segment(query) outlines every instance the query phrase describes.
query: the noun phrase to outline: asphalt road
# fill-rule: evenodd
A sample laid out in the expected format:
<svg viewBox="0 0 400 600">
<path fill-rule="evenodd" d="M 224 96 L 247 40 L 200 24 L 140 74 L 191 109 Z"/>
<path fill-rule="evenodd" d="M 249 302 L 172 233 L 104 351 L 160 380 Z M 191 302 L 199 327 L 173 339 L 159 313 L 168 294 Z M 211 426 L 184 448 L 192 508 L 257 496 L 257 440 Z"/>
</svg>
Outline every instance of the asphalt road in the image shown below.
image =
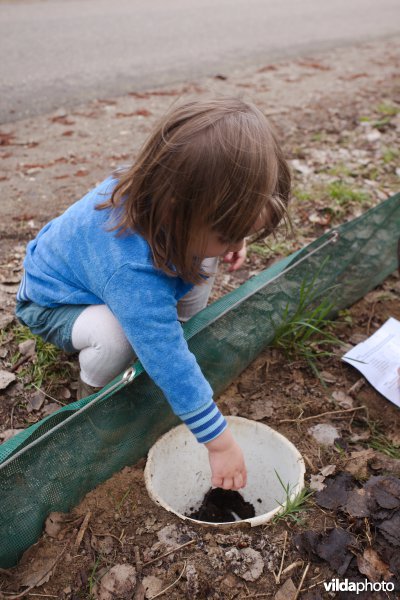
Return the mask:
<svg viewBox="0 0 400 600">
<path fill-rule="evenodd" d="M 317 50 L 395 35 L 400 31 L 400 0 L 275 0 L 0 0 L 0 122 L 7 122 L 69 106 L 98 97 L 118 96 L 128 92 L 224 72 L 254 63 L 263 64 L 286 57 L 301 56 Z"/>
</svg>

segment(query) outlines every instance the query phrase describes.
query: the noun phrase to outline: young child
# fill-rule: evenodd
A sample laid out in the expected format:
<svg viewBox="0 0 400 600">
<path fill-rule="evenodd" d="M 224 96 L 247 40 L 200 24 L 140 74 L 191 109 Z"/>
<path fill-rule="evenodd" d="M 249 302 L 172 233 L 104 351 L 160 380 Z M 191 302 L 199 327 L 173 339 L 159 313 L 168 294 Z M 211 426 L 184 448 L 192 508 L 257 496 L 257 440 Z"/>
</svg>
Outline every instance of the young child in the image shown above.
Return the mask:
<svg viewBox="0 0 400 600">
<path fill-rule="evenodd" d="M 227 489 L 240 489 L 246 485 L 246 469 L 242 453 L 213 399 L 212 390 L 184 339 L 181 323 L 206 306 L 219 256 L 224 258 L 234 271 L 242 265 L 246 257 L 245 238 L 256 232 L 264 237 L 270 234 L 282 219 L 286 219 L 290 185 L 290 174 L 278 143 L 263 113 L 252 104 L 238 99 L 195 100 L 174 107 L 155 129 L 132 166 L 107 179 L 58 217 L 49 222 L 27 246 L 23 277 L 17 296 L 16 315 L 31 331 L 68 352 L 79 352 L 80 374 L 79 397 L 85 397 L 106 384 L 138 357 L 149 375 L 163 391 L 173 410 L 208 450 L 213 485 Z"/>
</svg>

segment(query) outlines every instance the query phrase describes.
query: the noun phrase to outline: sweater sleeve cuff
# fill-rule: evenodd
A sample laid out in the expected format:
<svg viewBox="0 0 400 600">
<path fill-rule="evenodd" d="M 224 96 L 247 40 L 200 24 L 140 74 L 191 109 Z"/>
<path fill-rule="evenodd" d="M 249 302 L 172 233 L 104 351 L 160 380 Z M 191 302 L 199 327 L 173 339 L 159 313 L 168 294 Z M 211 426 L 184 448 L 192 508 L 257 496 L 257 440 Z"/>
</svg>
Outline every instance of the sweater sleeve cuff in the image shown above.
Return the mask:
<svg viewBox="0 0 400 600">
<path fill-rule="evenodd" d="M 196 410 L 179 416 L 181 420 L 185 423 L 195 436 L 198 442 L 202 443 L 206 443 L 212 440 L 221 434 L 227 427 L 227 422 L 212 399 L 211 401 L 197 409 Z"/>
</svg>

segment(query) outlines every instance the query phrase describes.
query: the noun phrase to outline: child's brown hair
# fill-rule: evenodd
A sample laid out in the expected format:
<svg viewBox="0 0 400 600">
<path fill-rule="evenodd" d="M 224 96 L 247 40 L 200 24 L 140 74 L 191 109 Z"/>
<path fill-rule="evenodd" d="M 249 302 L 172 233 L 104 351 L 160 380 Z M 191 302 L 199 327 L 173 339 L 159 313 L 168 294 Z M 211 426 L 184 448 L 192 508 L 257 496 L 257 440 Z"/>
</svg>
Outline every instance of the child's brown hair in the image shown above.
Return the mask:
<svg viewBox="0 0 400 600">
<path fill-rule="evenodd" d="M 170 275 L 180 275 L 185 281 L 196 283 L 203 281 L 200 270 L 201 256 L 197 256 L 199 248 L 205 248 L 207 233 L 213 230 L 231 242 L 237 242 L 248 235 L 260 214 L 265 213 L 266 223 L 259 236 L 267 237 L 283 218 L 288 223 L 287 207 L 290 193 L 290 172 L 274 133 L 264 114 L 254 104 L 235 98 L 219 99 L 190 101 L 175 107 L 163 118 L 141 150 L 133 166 L 121 174 L 110 200 L 99 205 L 99 209 L 117 207 L 115 228 L 120 232 L 137 231 L 146 239 L 152 249 L 154 265 Z"/>
</svg>

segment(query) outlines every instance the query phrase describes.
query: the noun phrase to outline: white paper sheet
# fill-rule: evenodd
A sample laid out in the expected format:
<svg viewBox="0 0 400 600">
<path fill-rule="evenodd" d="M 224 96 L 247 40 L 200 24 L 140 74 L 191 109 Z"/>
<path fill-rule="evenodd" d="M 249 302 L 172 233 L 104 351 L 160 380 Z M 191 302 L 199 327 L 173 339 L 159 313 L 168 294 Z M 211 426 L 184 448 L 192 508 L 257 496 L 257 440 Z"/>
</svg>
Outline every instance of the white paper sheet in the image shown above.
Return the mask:
<svg viewBox="0 0 400 600">
<path fill-rule="evenodd" d="M 385 397 L 400 408 L 400 390 L 398 369 L 400 366 L 400 322 L 393 318 L 389 318 L 384 325 L 365 341 L 357 345 L 343 356 L 343 360 L 358 369 L 371 384 Z"/>
</svg>

